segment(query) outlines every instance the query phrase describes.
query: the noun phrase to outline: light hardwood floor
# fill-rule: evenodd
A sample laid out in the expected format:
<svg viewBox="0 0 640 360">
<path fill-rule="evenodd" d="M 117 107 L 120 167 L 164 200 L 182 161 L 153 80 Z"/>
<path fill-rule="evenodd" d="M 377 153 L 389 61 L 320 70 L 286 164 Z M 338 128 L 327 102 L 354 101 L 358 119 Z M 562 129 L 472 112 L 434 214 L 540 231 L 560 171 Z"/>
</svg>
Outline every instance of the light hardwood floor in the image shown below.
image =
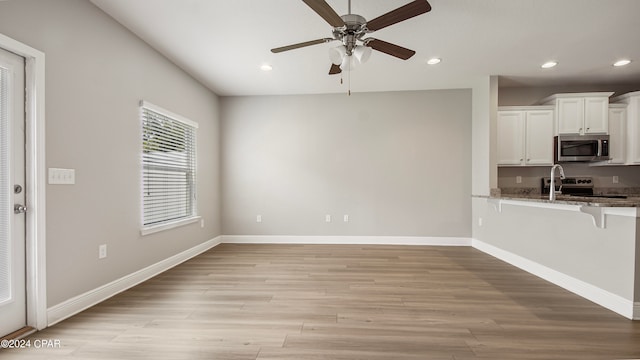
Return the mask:
<svg viewBox="0 0 640 360">
<path fill-rule="evenodd" d="M 469 247 L 374 246 L 332 245 L 243 245 L 223 244 L 183 264 L 48 329 L 33 335 L 29 339 L 58 339 L 62 346 L 57 349 L 0 350 L 0 359 L 304 359 L 361 360 L 430 359 L 619 359 L 640 358 L 640 321 L 631 321 L 553 285 Z"/>
</svg>

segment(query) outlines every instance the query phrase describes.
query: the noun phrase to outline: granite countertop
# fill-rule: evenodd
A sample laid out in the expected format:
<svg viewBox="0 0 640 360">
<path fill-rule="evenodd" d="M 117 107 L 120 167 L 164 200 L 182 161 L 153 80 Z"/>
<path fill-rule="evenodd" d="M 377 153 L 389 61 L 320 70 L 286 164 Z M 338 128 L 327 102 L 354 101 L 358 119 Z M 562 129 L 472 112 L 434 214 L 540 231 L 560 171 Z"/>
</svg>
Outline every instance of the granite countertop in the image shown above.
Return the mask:
<svg viewBox="0 0 640 360">
<path fill-rule="evenodd" d="M 540 188 L 532 187 L 522 187 L 518 188 L 499 188 L 491 189 L 491 196 L 481 196 L 491 199 L 498 199 L 522 201 L 528 201 L 544 203 L 600 207 L 633 207 L 640 208 L 640 187 L 623 187 L 613 188 L 599 187 L 594 189 L 594 194 L 599 195 L 623 195 L 627 198 L 614 198 L 587 196 L 575 196 L 563 194 L 556 195 L 556 201 L 549 201 L 549 194 L 541 194 Z"/>
<path fill-rule="evenodd" d="M 549 199 L 549 195 L 531 194 L 503 194 L 499 195 L 495 194 L 488 198 L 493 199 L 518 200 L 521 201 L 532 201 L 546 203 L 552 203 L 570 205 L 584 205 L 596 207 L 640 207 L 640 194 L 627 195 L 627 199 L 615 198 L 591 197 L 563 195 L 557 195 L 556 200 L 552 202 Z"/>
</svg>

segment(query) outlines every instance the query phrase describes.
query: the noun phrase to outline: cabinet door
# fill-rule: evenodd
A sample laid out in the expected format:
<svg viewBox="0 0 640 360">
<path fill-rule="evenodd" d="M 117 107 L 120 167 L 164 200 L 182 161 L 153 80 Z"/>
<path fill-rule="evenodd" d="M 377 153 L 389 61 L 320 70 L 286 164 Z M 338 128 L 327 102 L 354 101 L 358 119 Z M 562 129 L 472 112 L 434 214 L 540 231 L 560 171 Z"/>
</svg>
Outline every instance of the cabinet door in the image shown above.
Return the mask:
<svg viewBox="0 0 640 360">
<path fill-rule="evenodd" d="M 553 165 L 553 110 L 536 110 L 534 111 L 527 111 L 526 116 L 526 136 L 525 145 L 526 149 L 525 154 L 525 163 L 528 165 Z"/>
<path fill-rule="evenodd" d="M 608 125 L 609 103 L 609 99 L 605 97 L 588 97 L 584 99 L 584 134 L 608 134 L 609 130 Z"/>
<path fill-rule="evenodd" d="M 577 135 L 583 133 L 584 111 L 584 98 L 563 98 L 557 100 L 558 118 L 558 134 L 573 134 Z"/>
<path fill-rule="evenodd" d="M 497 119 L 497 165 L 519 165 L 523 164 L 524 156 L 524 131 L 525 113 L 522 111 L 499 111 Z"/>
<path fill-rule="evenodd" d="M 627 110 L 627 141 L 626 164 L 640 164 L 640 96 L 633 96 L 630 100 Z"/>
<path fill-rule="evenodd" d="M 609 133 L 610 137 L 609 146 L 610 164 L 625 164 L 626 140 L 626 121 L 627 113 L 626 108 L 611 108 L 609 111 Z"/>
</svg>

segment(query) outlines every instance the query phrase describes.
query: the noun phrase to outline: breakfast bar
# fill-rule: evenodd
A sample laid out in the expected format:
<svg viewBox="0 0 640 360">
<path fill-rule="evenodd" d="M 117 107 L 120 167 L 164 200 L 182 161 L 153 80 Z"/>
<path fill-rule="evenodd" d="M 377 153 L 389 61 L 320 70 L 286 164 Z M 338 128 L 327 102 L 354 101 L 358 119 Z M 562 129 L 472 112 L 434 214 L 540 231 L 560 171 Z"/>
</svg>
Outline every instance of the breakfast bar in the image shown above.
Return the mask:
<svg viewBox="0 0 640 360">
<path fill-rule="evenodd" d="M 536 195 L 507 195 L 496 197 L 487 197 L 487 202 L 493 206 L 498 212 L 502 212 L 502 205 L 507 204 L 517 206 L 533 207 L 582 212 L 592 216 L 595 227 L 606 228 L 606 215 L 626 216 L 637 217 L 637 210 L 640 206 L 640 196 L 627 197 L 621 198 L 611 198 L 587 196 L 582 196 L 560 195 L 554 200 L 550 200 L 548 196 Z"/>
<path fill-rule="evenodd" d="M 489 196 L 476 196 L 472 197 L 474 226 L 474 247 L 479 249 L 577 294 L 630 319 L 640 319 L 640 212 L 640 197 L 630 196 L 623 198 L 607 198 L 558 195 L 554 201 L 549 201 L 549 195 L 533 194 L 509 194 Z"/>
</svg>

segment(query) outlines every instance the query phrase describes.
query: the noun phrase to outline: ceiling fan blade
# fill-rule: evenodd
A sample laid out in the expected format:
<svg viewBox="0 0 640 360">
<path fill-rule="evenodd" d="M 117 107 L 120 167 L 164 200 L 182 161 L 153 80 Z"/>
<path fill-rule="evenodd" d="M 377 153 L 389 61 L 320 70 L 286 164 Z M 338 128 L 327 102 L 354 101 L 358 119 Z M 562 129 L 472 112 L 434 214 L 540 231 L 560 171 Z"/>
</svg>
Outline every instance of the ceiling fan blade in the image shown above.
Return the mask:
<svg viewBox="0 0 640 360">
<path fill-rule="evenodd" d="M 415 51 L 396 45 L 391 43 L 376 39 L 370 38 L 365 40 L 365 45 L 370 47 L 376 50 L 387 54 L 401 59 L 406 60 L 413 56 L 415 53 Z"/>
<path fill-rule="evenodd" d="M 310 7 L 329 24 L 334 27 L 340 27 L 345 26 L 345 24 L 341 17 L 323 0 L 301 0 L 305 3 Z"/>
<path fill-rule="evenodd" d="M 319 39 L 290 45 L 271 49 L 272 54 L 273 53 L 278 53 L 295 49 L 324 43 L 335 40 L 336 39 L 330 38 L 322 38 L 324 39 Z"/>
<path fill-rule="evenodd" d="M 427 12 L 431 10 L 431 7 L 427 0 L 416 0 L 412 2 L 378 17 L 372 20 L 367 22 L 367 28 L 372 31 L 375 31 L 394 24 L 408 19 Z"/>
<path fill-rule="evenodd" d="M 339 65 L 333 64 L 332 64 L 330 69 L 329 71 L 329 75 L 332 75 L 341 73 L 342 71 Z"/>
</svg>

